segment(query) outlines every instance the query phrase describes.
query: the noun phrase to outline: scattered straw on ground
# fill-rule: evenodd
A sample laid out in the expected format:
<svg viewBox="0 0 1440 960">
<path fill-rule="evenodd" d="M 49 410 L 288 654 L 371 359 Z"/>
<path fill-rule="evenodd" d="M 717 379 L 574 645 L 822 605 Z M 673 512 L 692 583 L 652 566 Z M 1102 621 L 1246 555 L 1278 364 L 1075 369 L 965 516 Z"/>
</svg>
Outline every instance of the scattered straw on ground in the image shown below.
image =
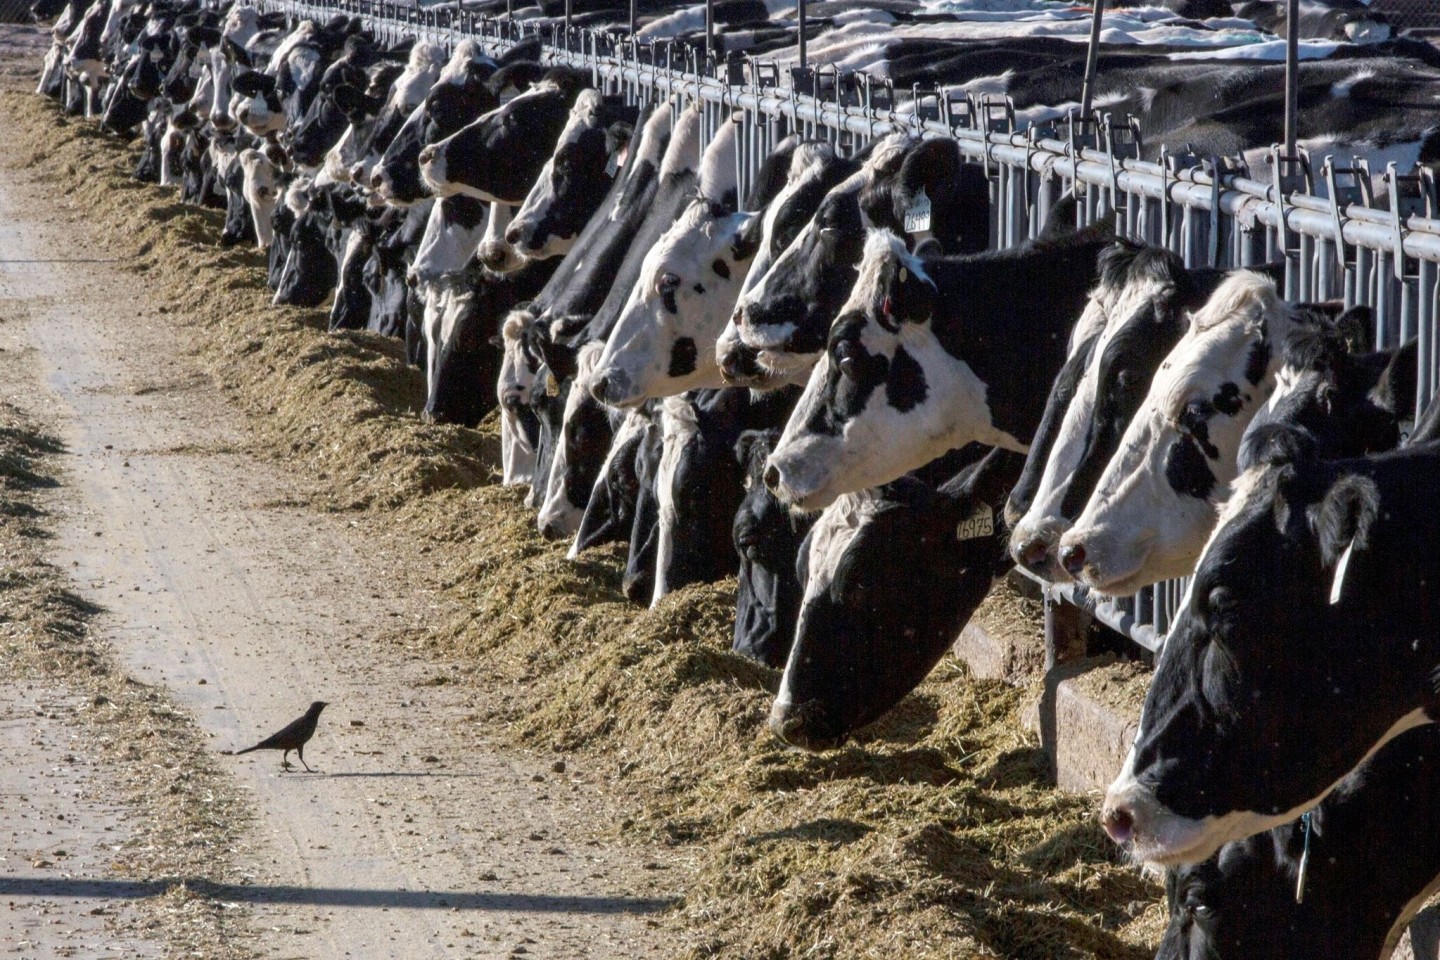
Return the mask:
<svg viewBox="0 0 1440 960">
<path fill-rule="evenodd" d="M 59 442 L 12 404 L 0 402 L 0 678 L 11 683 L 42 680 L 66 690 L 80 706 L 54 708 L 93 745 L 117 800 L 126 805 L 128 837 L 114 860 L 120 874 L 161 884 L 162 892 L 144 901 L 139 935 L 162 939 L 173 954 L 235 960 L 253 955 L 234 934 L 238 914 L 203 894 L 212 883 L 239 880 L 231 871 L 230 854 L 245 824 L 244 810 L 230 783 L 216 769 L 192 721 L 170 704 L 161 691 L 125 676 L 89 624 L 95 608 L 69 590 L 64 576 L 44 559 L 49 535 L 43 492 L 57 486 L 63 451 Z"/>
<path fill-rule="evenodd" d="M 438 659 L 458 663 L 456 680 L 486 688 L 493 708 L 475 720 L 544 750 L 580 750 L 613 761 L 614 794 L 629 813 L 614 829 L 670 843 L 694 864 L 696 880 L 682 907 L 665 919 L 684 957 L 771 958 L 1148 957 L 1158 927 L 1158 889 L 1118 859 L 1095 823 L 1093 800 L 1060 794 L 1045 783 L 1037 745 L 1016 719 L 1024 693 L 1000 682 L 977 682 L 948 662 L 889 718 L 851 747 L 820 757 L 784 750 L 763 728 L 777 675 L 727 653 L 733 611 L 734 581 L 680 591 L 649 612 L 626 604 L 619 591 L 621 556 L 611 547 L 567 563 L 562 545 L 541 541 L 516 492 L 495 487 L 495 433 L 421 424 L 421 377 L 404 366 L 396 343 L 367 335 L 325 335 L 322 312 L 270 307 L 258 254 L 215 247 L 219 215 L 181 206 L 171 192 L 130 181 L 132 152 L 32 96 L 2 95 L 0 103 L 35 175 L 51 178 L 70 206 L 196 329 L 213 376 L 256 418 L 256 432 L 337 507 L 354 510 L 376 538 L 432 571 L 469 612 L 425 638 Z"/>
</svg>

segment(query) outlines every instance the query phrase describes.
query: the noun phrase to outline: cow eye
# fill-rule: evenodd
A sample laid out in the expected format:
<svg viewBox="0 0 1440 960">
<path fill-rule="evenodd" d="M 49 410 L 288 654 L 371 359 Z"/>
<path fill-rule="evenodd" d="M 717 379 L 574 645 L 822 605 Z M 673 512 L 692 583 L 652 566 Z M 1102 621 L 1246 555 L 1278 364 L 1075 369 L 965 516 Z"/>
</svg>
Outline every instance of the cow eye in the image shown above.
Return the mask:
<svg viewBox="0 0 1440 960">
<path fill-rule="evenodd" d="M 681 283 L 680 277 L 674 273 L 666 272 L 661 277 L 659 281 L 659 286 L 661 290 L 673 290 L 678 288 Z"/>
<path fill-rule="evenodd" d="M 1226 586 L 1218 586 L 1211 589 L 1207 597 L 1207 605 L 1211 613 L 1218 614 L 1227 612 L 1235 608 L 1237 601 L 1233 591 Z"/>
</svg>

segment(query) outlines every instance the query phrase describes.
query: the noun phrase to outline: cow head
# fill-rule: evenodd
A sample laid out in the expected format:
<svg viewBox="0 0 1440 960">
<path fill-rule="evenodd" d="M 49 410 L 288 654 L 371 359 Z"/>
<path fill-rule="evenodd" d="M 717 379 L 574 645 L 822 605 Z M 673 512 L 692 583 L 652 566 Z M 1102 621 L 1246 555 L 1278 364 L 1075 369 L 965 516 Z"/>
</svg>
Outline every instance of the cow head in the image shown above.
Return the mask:
<svg viewBox="0 0 1440 960">
<path fill-rule="evenodd" d="M 556 442 L 548 476 L 545 497 L 537 515 L 537 527 L 543 536 L 554 539 L 570 537 L 578 530 L 593 485 L 613 435 L 606 411 L 583 387 L 592 375 L 604 345 L 590 341 L 579 348 L 573 382 L 561 386 L 566 395 L 562 427 Z"/>
<path fill-rule="evenodd" d="M 1085 504 L 1145 396 L 1157 368 L 1182 335 L 1188 323 L 1187 310 L 1201 307 L 1223 276 L 1214 270 L 1191 274 L 1177 255 L 1159 248 L 1141 248 L 1123 242 L 1110 247 L 1100 259 L 1101 278 L 1081 323 L 1086 324 L 1091 309 L 1104 318 L 1104 325 L 1094 345 L 1073 399 L 1068 403 L 1047 455 L 1027 464 L 1027 472 L 1043 459 L 1043 468 L 1029 508 L 1014 528 L 1010 550 L 1015 561 L 1052 582 L 1070 579 L 1056 556 L 1055 546 Z"/>
<path fill-rule="evenodd" d="M 983 387 L 966 366 L 942 350 L 929 327 L 939 293 L 923 261 L 908 252 L 902 241 L 887 231 L 873 231 L 866 242 L 859 276 L 829 334 L 825 353 L 815 368 L 765 471 L 765 483 L 782 500 L 805 511 L 824 508 L 842 493 L 876 486 L 928 461 L 969 438 L 950 440 L 956 434 L 973 432 L 980 419 L 988 420 Z M 937 401 L 935 387 L 942 382 L 957 385 L 971 400 L 962 406 Z M 946 423 L 956 420 L 959 430 Z"/>
<path fill-rule="evenodd" d="M 737 308 L 717 343 L 717 361 L 728 383 L 772 390 L 785 380 L 768 374 L 760 363 L 759 350 L 743 342 L 740 332 L 752 291 L 761 283 L 776 262 L 810 221 L 830 190 L 857 171 L 857 163 L 837 156 L 830 143 L 822 141 L 796 144 L 789 154 L 789 167 L 785 182 L 775 197 L 765 206 L 763 214 L 747 228 L 754 236 L 746 239 L 756 245 L 757 251 L 748 271 Z"/>
<path fill-rule="evenodd" d="M 614 406 L 631 407 L 651 397 L 672 396 L 690 389 L 722 385 L 713 347 L 730 312 L 754 249 L 740 240 L 753 215 L 732 212 L 703 198 L 694 200 L 645 258 L 638 281 L 607 341 L 590 386 L 597 399 Z"/>
<path fill-rule="evenodd" d="M 369 185 L 384 202 L 400 205 L 418 202 L 430 194 L 420 179 L 419 154 L 422 149 L 445 138 L 500 104 L 487 82 L 495 72 L 495 65 L 474 41 L 468 39 L 460 43 L 420 105 L 411 113 L 372 168 Z"/>
<path fill-rule="evenodd" d="M 485 200 L 521 204 L 552 152 L 574 102 L 585 85 L 582 75 L 557 67 L 540 83 L 448 137 L 425 147 L 418 155 L 422 180 L 439 197 L 461 192 Z"/>
<path fill-rule="evenodd" d="M 622 163 L 637 111 L 615 98 L 608 98 L 593 90 L 586 90 L 578 96 L 554 150 L 505 233 L 505 240 L 527 259 L 546 259 L 567 253 L 608 192 Z"/>
<path fill-rule="evenodd" d="M 1244 429 L 1273 390 L 1277 348 L 1302 315 L 1281 300 L 1271 280 L 1248 270 L 1231 275 L 1192 318 L 1188 330 L 1162 364 L 1083 511 L 1059 541 L 1059 560 L 1069 574 L 1100 593 L 1125 596 L 1148 584 L 1188 574 L 1214 523 L 1216 507 L 1237 471 L 1236 459 Z"/>
<path fill-rule="evenodd" d="M 770 730 L 788 743 L 810 750 L 830 749 L 844 743 L 854 731 L 884 715 L 920 683 L 951 648 L 958 633 L 1008 564 L 1004 549 L 1006 528 L 998 520 L 1003 500 L 1024 460 L 1017 453 L 995 450 L 937 490 L 909 476 L 882 489 L 846 495 L 827 508 L 808 537 L 804 555 L 804 596 L 792 648 L 770 716 Z M 917 576 L 912 557 L 924 556 L 924 576 Z"/>
<path fill-rule="evenodd" d="M 1436 535 L 1437 518 L 1427 496 L 1417 496 L 1408 488 L 1435 469 L 1434 448 L 1412 448 L 1371 460 L 1324 462 L 1313 459 L 1302 436 L 1291 430 L 1290 454 L 1279 463 L 1255 465 L 1236 481 L 1158 658 L 1133 747 L 1106 797 L 1102 822 L 1116 842 L 1131 842 L 1138 858 L 1170 864 L 1204 861 L 1225 843 L 1289 822 L 1321 801 L 1341 779 L 1392 738 L 1435 717 L 1435 604 L 1427 592 L 1398 589 L 1433 576 L 1433 560 L 1416 546 Z"/>
</svg>

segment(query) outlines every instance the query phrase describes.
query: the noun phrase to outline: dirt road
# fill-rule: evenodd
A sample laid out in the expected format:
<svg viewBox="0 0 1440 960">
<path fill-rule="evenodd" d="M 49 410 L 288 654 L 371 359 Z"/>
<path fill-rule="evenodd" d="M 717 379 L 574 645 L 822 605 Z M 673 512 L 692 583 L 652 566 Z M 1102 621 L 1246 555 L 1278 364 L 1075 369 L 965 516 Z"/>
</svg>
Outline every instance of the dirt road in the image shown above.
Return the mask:
<svg viewBox="0 0 1440 960">
<path fill-rule="evenodd" d="M 143 283 L 119 269 L 37 178 L 2 170 L 0 188 L 0 389 L 63 439 L 65 476 L 51 499 L 52 558 L 104 612 L 94 621 L 128 673 L 164 688 L 198 723 L 217 751 L 247 745 L 300 713 L 313 698 L 332 702 L 305 757 L 318 773 L 281 773 L 276 753 L 256 753 L 224 761 L 253 800 L 253 830 L 236 855 L 248 882 L 221 887 L 216 896 L 252 910 L 254 947 L 266 956 L 320 958 L 402 956 L 639 957 L 664 954 L 649 918 L 676 897 L 678 871 L 657 870 L 662 858 L 605 841 L 606 815 L 593 771 L 502 751 L 474 723 L 476 689 L 443 683 L 447 667 L 414 651 L 415 632 L 446 612 L 417 570 L 425 556 L 398 537 L 369 538 L 344 515 L 313 510 L 295 478 L 258 454 L 244 419 L 204 373 L 183 321 L 147 298 Z M 6 862 L 0 884 L 21 910 L 44 895 L 63 896 L 68 949 L 112 957 L 85 936 L 116 900 L 136 895 L 125 883 L 42 882 L 51 872 Z M 11 796 L 54 757 L 53 731 L 29 736 L 32 696 L 6 699 L 0 792 Z M 73 764 L 66 781 L 105 804 L 102 771 Z M 94 829 L 124 829 L 123 812 L 113 812 Z M 33 839 L 16 836 L 11 850 L 39 849 Z M 43 945 L 44 930 L 16 933 Z"/>
</svg>

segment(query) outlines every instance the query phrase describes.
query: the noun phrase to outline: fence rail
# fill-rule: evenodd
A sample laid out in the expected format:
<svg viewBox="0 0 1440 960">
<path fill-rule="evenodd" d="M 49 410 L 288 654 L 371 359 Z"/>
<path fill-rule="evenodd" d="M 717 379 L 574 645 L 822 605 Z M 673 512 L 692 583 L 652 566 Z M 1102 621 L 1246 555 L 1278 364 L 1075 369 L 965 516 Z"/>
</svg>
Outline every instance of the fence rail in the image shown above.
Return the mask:
<svg viewBox="0 0 1440 960">
<path fill-rule="evenodd" d="M 1377 348 L 1391 348 L 1418 337 L 1417 417 L 1440 384 L 1440 309 L 1440 209 L 1431 172 L 1371 171 L 1363 161 L 1326 156 L 1316 169 L 1310 157 L 1270 150 L 1267 179 L 1257 178 L 1241 160 L 1161 150 L 1159 161 L 1142 160 L 1136 123 L 1103 115 L 1017 131 L 1013 104 L 1006 98 L 973 99 L 937 89 L 911 89 L 903 99 L 888 84 L 829 68 L 798 69 L 738 58 L 717 65 L 691 45 L 631 41 L 608 33 L 480 18 L 454 8 L 420 8 L 377 0 L 256 0 L 260 7 L 299 17 L 359 16 L 385 40 L 411 36 L 450 48 L 468 36 L 494 54 L 539 33 L 547 61 L 590 71 L 596 85 L 640 103 L 668 97 L 700 103 L 704 115 L 702 147 L 728 117 L 739 122 L 738 178 L 743 196 L 772 147 L 791 132 L 828 141 L 847 154 L 890 132 L 953 137 L 970 160 L 985 165 L 991 191 L 991 247 L 1007 248 L 1039 234 L 1054 201 L 1070 192 L 1077 197 L 1077 227 L 1115 213 L 1119 232 L 1133 239 L 1170 248 L 1190 267 L 1240 267 L 1285 259 L 1284 295 L 1293 301 L 1343 299 L 1346 305 L 1366 304 L 1375 310 Z M 1120 601 L 1098 598 L 1076 584 L 1043 584 L 1048 601 L 1074 603 L 1149 650 L 1156 650 L 1183 598 L 1186 580 L 1164 582 Z"/>
</svg>

